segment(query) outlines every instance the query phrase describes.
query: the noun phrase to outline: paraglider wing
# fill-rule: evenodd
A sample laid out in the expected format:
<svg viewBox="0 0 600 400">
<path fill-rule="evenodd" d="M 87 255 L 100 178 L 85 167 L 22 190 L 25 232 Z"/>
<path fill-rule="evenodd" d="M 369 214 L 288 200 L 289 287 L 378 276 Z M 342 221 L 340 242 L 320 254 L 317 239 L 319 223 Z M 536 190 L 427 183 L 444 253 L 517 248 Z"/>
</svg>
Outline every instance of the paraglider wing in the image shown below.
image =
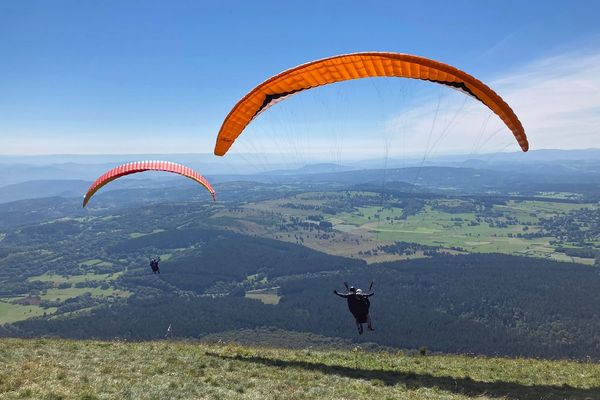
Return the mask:
<svg viewBox="0 0 600 400">
<path fill-rule="evenodd" d="M 165 161 L 138 161 L 124 164 L 110 170 L 105 173 L 92 183 L 84 197 L 83 204 L 84 208 L 92 196 L 101 188 L 112 181 L 124 176 L 145 171 L 162 171 L 174 173 L 187 177 L 197 182 L 206 188 L 210 193 L 214 201 L 216 195 L 215 191 L 206 179 L 191 168 L 176 163 Z"/>
<path fill-rule="evenodd" d="M 454 67 L 429 59 L 417 56 L 398 53 L 370 52 L 336 56 L 304 64 L 276 75 L 257 86 L 238 102 L 224 120 L 218 135 L 214 151 L 216 155 L 223 156 L 249 123 L 259 114 L 274 104 L 300 91 L 332 83 L 355 79 L 371 77 L 399 77 L 423 80 L 445 85 L 462 91 L 478 100 L 498 115 L 512 132 L 523 151 L 527 151 L 529 147 L 523 126 L 509 105 L 489 87 L 469 74 Z"/>
</svg>

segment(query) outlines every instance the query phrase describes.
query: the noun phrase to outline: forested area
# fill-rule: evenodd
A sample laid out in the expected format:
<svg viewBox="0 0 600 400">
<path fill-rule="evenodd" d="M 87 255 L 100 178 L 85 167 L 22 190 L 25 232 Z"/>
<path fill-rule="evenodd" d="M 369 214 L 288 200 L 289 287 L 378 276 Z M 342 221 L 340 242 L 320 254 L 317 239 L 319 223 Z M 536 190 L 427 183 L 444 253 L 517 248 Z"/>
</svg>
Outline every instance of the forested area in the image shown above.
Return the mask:
<svg viewBox="0 0 600 400">
<path fill-rule="evenodd" d="M 27 320 L 2 329 L 5 335 L 53 335 L 78 338 L 93 337 L 100 338 L 153 339 L 163 337 L 170 323 L 179 337 L 201 338 L 205 335 L 228 330 L 270 327 L 349 339 L 358 343 L 371 342 L 398 348 L 419 348 L 424 346 L 433 351 L 561 358 L 600 358 L 600 320 L 597 311 L 600 306 L 600 276 L 594 268 L 502 255 L 440 256 L 432 259 L 349 268 L 323 274 L 286 276 L 273 280 L 280 286 L 281 302 L 277 305 L 268 305 L 233 295 L 213 298 L 181 293 L 175 295 L 142 290 L 123 304 L 103 307 L 93 310 L 90 315 L 71 318 L 52 318 Z M 365 288 L 372 279 L 375 283 L 375 295 L 372 299 L 372 314 L 377 331 L 358 336 L 344 300 L 333 295 L 333 289 L 341 290 L 343 280 Z M 153 276 L 149 280 L 164 282 L 162 278 Z"/>
<path fill-rule="evenodd" d="M 261 343 L 285 344 L 285 336 L 294 337 L 294 346 L 322 343 L 352 343 L 372 348 L 424 349 L 447 352 L 600 359 L 600 275 L 593 263 L 598 260 L 598 206 L 572 194 L 556 194 L 545 200 L 539 193 L 526 196 L 500 194 L 452 195 L 415 189 L 400 183 L 359 191 L 338 184 L 327 192 L 317 183 L 273 186 L 241 182 L 224 185 L 231 200 L 217 204 L 185 199 L 190 190 L 181 187 L 171 193 L 177 201 L 164 202 L 162 196 L 136 204 L 131 196 L 140 190 L 112 191 L 94 200 L 101 205 L 82 213 L 71 200 L 31 200 L 1 205 L 0 258 L 0 305 L 4 311 L 0 334 L 8 336 L 45 336 L 113 338 L 139 340 L 163 338 L 169 324 L 175 337 L 249 340 L 250 332 L 261 332 Z M 375 281 L 372 311 L 376 331 L 358 335 L 345 301 L 333 295 L 333 289 L 342 290 L 344 280 L 366 289 L 371 281 Z M 161 274 L 153 275 L 147 266 L 150 256 L 161 256 Z M 459 170 L 458 176 L 472 171 Z"/>
</svg>

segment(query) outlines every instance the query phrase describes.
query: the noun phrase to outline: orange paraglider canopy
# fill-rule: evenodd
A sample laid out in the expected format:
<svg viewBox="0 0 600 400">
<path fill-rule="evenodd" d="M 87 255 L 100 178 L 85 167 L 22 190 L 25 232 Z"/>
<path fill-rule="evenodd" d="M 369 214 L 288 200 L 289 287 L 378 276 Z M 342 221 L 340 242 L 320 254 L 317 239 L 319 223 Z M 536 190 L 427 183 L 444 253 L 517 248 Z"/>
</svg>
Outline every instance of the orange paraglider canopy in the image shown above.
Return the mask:
<svg viewBox="0 0 600 400">
<path fill-rule="evenodd" d="M 165 161 L 139 161 L 124 164 L 110 170 L 105 173 L 92 183 L 85 195 L 83 201 L 84 208 L 92 196 L 101 188 L 110 182 L 127 175 L 147 171 L 162 171 L 174 173 L 187 177 L 197 182 L 206 188 L 210 193 L 214 201 L 216 193 L 208 181 L 202 176 L 190 168 L 176 163 Z"/>
<path fill-rule="evenodd" d="M 218 135 L 214 151 L 215 155 L 223 156 L 246 127 L 257 115 L 276 103 L 295 93 L 308 89 L 336 82 L 369 77 L 398 77 L 424 80 L 446 85 L 464 92 L 480 101 L 500 117 L 503 122 L 512 132 L 523 151 L 528 151 L 529 145 L 522 124 L 508 104 L 488 86 L 467 73 L 449 65 L 418 56 L 398 53 L 376 52 L 370 52 L 335 56 L 301 65 L 276 75 L 257 86 L 240 100 L 225 118 Z"/>
</svg>

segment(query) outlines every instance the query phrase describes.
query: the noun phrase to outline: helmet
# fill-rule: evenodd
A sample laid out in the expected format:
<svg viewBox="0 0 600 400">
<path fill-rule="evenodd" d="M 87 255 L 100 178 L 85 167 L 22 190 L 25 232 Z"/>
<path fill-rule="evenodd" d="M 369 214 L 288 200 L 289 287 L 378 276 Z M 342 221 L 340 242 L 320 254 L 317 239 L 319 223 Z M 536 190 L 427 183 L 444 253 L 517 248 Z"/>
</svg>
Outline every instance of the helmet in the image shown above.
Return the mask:
<svg viewBox="0 0 600 400">
<path fill-rule="evenodd" d="M 357 289 L 356 292 L 357 295 L 361 296 L 363 295 L 363 291 L 361 289 Z"/>
<path fill-rule="evenodd" d="M 356 292 L 356 288 L 353 286 L 352 285 L 349 289 L 350 292 Z"/>
</svg>

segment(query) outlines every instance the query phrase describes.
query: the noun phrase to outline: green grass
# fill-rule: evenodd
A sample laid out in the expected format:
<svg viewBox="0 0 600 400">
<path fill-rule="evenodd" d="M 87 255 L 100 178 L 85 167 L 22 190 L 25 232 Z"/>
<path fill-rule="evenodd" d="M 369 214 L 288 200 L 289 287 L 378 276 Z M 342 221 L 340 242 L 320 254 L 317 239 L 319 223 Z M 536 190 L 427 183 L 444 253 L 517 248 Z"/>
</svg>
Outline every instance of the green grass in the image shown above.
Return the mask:
<svg viewBox="0 0 600 400">
<path fill-rule="evenodd" d="M 274 305 L 278 304 L 281 298 L 278 294 L 277 289 L 268 288 L 270 289 L 262 289 L 247 291 L 245 295 L 246 298 L 260 300 L 262 303 Z"/>
<path fill-rule="evenodd" d="M 39 306 L 33 305 L 25 305 L 13 304 L 2 301 L 0 301 L 0 324 L 9 323 L 15 322 L 42 315 L 46 312 L 47 313 L 53 313 L 56 309 L 45 309 Z"/>
<path fill-rule="evenodd" d="M 439 355 L 431 356 L 415 356 L 357 351 L 289 350 L 173 341 L 132 343 L 41 339 L 36 340 L 4 339 L 0 341 L 0 398 L 7 399 L 288 399 L 423 399 L 427 400 L 502 399 L 522 400 L 597 399 L 600 392 L 600 365 L 593 363 Z"/>
<path fill-rule="evenodd" d="M 48 289 L 45 293 L 40 296 L 43 300 L 62 301 L 89 293 L 95 297 L 106 297 L 111 296 L 126 297 L 130 294 L 125 291 L 117 290 L 113 288 L 104 289 L 97 287 L 93 288 L 85 287 L 82 288 L 72 287 L 63 289 L 56 288 Z"/>
<path fill-rule="evenodd" d="M 490 227 L 487 223 L 470 226 L 468 222 L 475 221 L 475 213 L 454 214 L 433 210 L 429 207 L 425 207 L 423 211 L 399 221 L 386 221 L 387 216 L 402 215 L 397 211 L 377 212 L 376 207 L 360 208 L 360 211 L 365 217 L 356 215 L 352 218 L 344 218 L 345 223 L 358 224 L 376 233 L 378 239 L 386 241 L 397 241 L 414 242 L 426 245 L 450 247 L 460 247 L 473 252 L 504 252 L 508 253 L 526 250 L 535 241 L 513 237 L 509 237 L 508 233 L 515 234 L 522 232 L 522 225 L 516 225 L 505 228 Z M 460 218 L 464 221 L 458 222 L 452 220 Z M 546 238 L 540 243 L 547 243 Z M 381 217 L 374 217 L 377 213 Z"/>
<path fill-rule="evenodd" d="M 129 234 L 129 237 L 132 238 L 137 238 L 152 234 L 157 233 L 163 232 L 165 230 L 163 229 L 155 229 L 151 232 L 145 232 L 147 233 L 139 232 L 134 232 Z"/>
<path fill-rule="evenodd" d="M 458 247 L 470 252 L 497 252 L 509 254 L 520 254 L 537 257 L 588 264 L 592 264 L 594 260 L 576 257 L 569 257 L 556 252 L 554 246 L 550 245 L 550 237 L 531 239 L 515 237 L 524 232 L 525 224 L 530 224 L 528 232 L 534 232 L 538 229 L 535 225 L 542 218 L 548 218 L 578 209 L 594 207 L 590 204 L 574 204 L 536 201 L 509 201 L 506 206 L 494 206 L 496 211 L 517 219 L 520 223 L 503 227 L 492 227 L 484 221 L 477 223 L 475 213 L 448 213 L 435 210 L 430 206 L 425 206 L 422 211 L 403 220 L 387 220 L 402 215 L 402 209 L 381 209 L 381 207 L 362 207 L 357 212 L 337 214 L 329 219 L 340 231 L 352 232 L 352 227 L 358 227 L 375 235 L 376 240 L 390 242 L 396 241 L 413 242 L 429 246 Z M 444 204 L 455 205 L 447 200 Z"/>
<path fill-rule="evenodd" d="M 510 200 L 504 205 L 494 205 L 492 209 L 482 213 L 491 216 L 477 219 L 477 212 L 454 213 L 442 212 L 437 206 L 469 206 L 472 202 L 460 199 L 446 199 L 428 200 L 421 211 L 402 220 L 393 220 L 403 215 L 403 209 L 396 207 L 366 206 L 352 212 L 342 212 L 324 215 L 327 221 L 332 223 L 336 232 L 328 239 L 314 238 L 315 234 L 308 233 L 300 229 L 282 234 L 279 230 L 280 219 L 305 218 L 318 212 L 312 209 L 293 208 L 285 207 L 288 203 L 307 206 L 325 206 L 328 201 L 344 199 L 344 195 L 337 193 L 305 194 L 244 205 L 242 213 L 230 213 L 223 211 L 220 215 L 229 218 L 220 222 L 244 227 L 245 233 L 251 232 L 255 235 L 296 242 L 295 236 L 301 236 L 305 246 L 331 254 L 363 258 L 369 263 L 402 259 L 409 257 L 423 257 L 423 254 L 397 255 L 372 252 L 380 245 L 400 241 L 444 248 L 451 252 L 451 248 L 459 248 L 470 253 L 502 253 L 573 262 L 590 265 L 595 261 L 591 258 L 569 257 L 556 251 L 557 246 L 549 243 L 557 238 L 547 237 L 528 239 L 517 235 L 538 232 L 541 228 L 539 220 L 562 215 L 580 209 L 598 208 L 598 204 L 561 203 L 552 199 L 572 198 L 572 193 L 548 193 L 548 201 Z M 265 217 L 266 213 L 275 213 L 275 218 Z M 360 246 L 348 245 L 360 240 Z M 513 226 L 511 219 L 517 220 Z M 487 222 L 491 219 L 493 227 Z"/>
<path fill-rule="evenodd" d="M 36 305 L 29 305 L 13 304 L 12 301 L 20 300 L 25 298 L 24 296 L 0 298 L 0 324 L 9 323 L 28 319 L 46 314 L 53 314 L 57 311 L 55 307 L 46 308 Z M 63 302 L 68 299 L 80 296 L 86 293 L 90 293 L 94 297 L 127 297 L 132 293 L 114 288 L 103 289 L 99 287 L 72 287 L 60 289 L 56 287 L 48 289 L 39 296 L 41 300 L 54 301 L 59 301 Z M 57 284 L 66 282 L 72 284 L 80 282 L 103 280 L 114 280 L 123 273 L 117 273 L 115 274 L 90 274 L 65 277 L 58 275 L 45 274 L 30 278 L 29 280 L 45 281 Z"/>
<path fill-rule="evenodd" d="M 87 273 L 83 275 L 77 275 L 65 276 L 54 274 L 45 274 L 31 277 L 26 280 L 30 281 L 34 281 L 51 282 L 56 284 L 67 283 L 75 284 L 77 283 L 95 281 L 112 281 L 118 278 L 123 275 L 123 271 L 111 274 L 101 274 Z"/>
</svg>

